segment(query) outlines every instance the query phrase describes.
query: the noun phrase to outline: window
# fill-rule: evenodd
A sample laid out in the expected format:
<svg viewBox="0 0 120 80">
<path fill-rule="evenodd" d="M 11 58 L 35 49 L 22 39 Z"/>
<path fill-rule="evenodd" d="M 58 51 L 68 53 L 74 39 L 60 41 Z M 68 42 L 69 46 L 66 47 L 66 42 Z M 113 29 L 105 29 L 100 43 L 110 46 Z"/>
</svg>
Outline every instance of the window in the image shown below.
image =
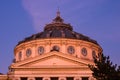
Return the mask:
<svg viewBox="0 0 120 80">
<path fill-rule="evenodd" d="M 87 49 L 86 48 L 82 48 L 81 52 L 83 56 L 86 56 L 87 54 Z"/>
<path fill-rule="evenodd" d="M 75 53 L 75 50 L 73 46 L 69 46 L 67 50 L 69 51 L 67 52 L 71 54 Z"/>
<path fill-rule="evenodd" d="M 50 80 L 58 80 L 58 77 L 51 77 Z"/>
<path fill-rule="evenodd" d="M 26 56 L 29 57 L 30 56 L 32 52 L 31 53 L 31 49 L 27 49 L 26 52 Z"/>
<path fill-rule="evenodd" d="M 40 46 L 38 49 L 38 54 L 43 54 L 44 52 L 44 47 Z"/>
<path fill-rule="evenodd" d="M 53 50 L 54 49 L 57 51 L 59 51 L 60 48 L 57 46 L 53 46 Z"/>
<path fill-rule="evenodd" d="M 35 80 L 42 80 L 44 78 L 40 77 L 36 77 Z"/>
<path fill-rule="evenodd" d="M 27 77 L 21 77 L 20 80 L 27 80 Z"/>
<path fill-rule="evenodd" d="M 88 80 L 88 77 L 82 77 L 82 80 Z"/>
<path fill-rule="evenodd" d="M 60 49 L 59 46 L 53 46 L 51 51 L 58 51 L 58 53 Z"/>
<path fill-rule="evenodd" d="M 74 80 L 74 77 L 66 77 L 66 80 Z"/>
</svg>

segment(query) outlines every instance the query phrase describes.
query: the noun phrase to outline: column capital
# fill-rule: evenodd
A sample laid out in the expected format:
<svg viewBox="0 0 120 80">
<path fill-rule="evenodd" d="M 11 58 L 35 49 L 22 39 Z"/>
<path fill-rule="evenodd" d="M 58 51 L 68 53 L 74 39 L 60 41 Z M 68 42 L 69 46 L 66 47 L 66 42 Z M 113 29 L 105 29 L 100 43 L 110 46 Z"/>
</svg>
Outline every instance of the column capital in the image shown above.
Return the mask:
<svg viewBox="0 0 120 80">
<path fill-rule="evenodd" d="M 59 80 L 66 80 L 66 77 L 59 77 Z"/>
<path fill-rule="evenodd" d="M 75 75 L 74 80 L 80 80 L 82 79 L 78 76 L 76 76 Z"/>
<path fill-rule="evenodd" d="M 35 80 L 35 78 L 33 77 L 28 77 L 28 80 Z"/>
<path fill-rule="evenodd" d="M 43 80 L 50 80 L 50 77 L 43 77 Z"/>
</svg>

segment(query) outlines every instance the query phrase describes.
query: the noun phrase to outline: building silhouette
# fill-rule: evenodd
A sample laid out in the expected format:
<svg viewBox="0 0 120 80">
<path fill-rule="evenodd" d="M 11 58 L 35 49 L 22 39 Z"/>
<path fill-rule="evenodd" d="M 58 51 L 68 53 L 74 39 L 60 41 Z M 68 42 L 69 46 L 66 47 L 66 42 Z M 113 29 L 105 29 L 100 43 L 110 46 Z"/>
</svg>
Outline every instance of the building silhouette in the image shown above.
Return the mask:
<svg viewBox="0 0 120 80">
<path fill-rule="evenodd" d="M 18 43 L 14 49 L 14 58 L 15 58 L 13 62 L 9 67 L 9 70 L 7 75 L 0 75 L 0 79 L 3 80 L 7 80 L 5 79 L 12 80 L 95 80 L 92 75 L 92 71 L 89 69 L 88 64 L 94 64 L 93 59 L 94 56 L 98 56 L 98 53 L 102 52 L 102 49 L 100 45 L 94 40 L 90 38 L 89 37 L 74 31 L 72 26 L 69 24 L 63 22 L 65 21 L 61 18 L 60 13 L 59 11 L 58 11 L 56 16 L 51 23 L 50 23 L 46 25 L 45 26 L 43 31 L 25 38 L 25 39 L 19 42 Z"/>
</svg>

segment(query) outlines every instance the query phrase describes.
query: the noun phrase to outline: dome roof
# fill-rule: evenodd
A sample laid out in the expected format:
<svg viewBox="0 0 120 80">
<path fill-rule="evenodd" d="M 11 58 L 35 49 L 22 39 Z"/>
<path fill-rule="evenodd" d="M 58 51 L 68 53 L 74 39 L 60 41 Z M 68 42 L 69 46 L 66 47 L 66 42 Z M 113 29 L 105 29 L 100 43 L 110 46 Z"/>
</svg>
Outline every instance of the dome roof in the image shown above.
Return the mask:
<svg viewBox="0 0 120 80">
<path fill-rule="evenodd" d="M 44 27 L 44 31 L 40 32 L 36 34 L 34 34 L 29 37 L 27 37 L 23 40 L 18 43 L 18 45 L 24 42 L 32 41 L 33 40 L 40 39 L 55 38 L 62 38 L 75 39 L 82 40 L 93 43 L 97 45 L 100 45 L 97 43 L 98 42 L 82 34 L 78 33 L 74 31 L 73 32 L 73 27 L 69 24 L 64 23 L 64 20 L 60 17 L 60 13 L 58 10 L 56 18 L 54 19 L 52 23 L 48 24 Z"/>
</svg>

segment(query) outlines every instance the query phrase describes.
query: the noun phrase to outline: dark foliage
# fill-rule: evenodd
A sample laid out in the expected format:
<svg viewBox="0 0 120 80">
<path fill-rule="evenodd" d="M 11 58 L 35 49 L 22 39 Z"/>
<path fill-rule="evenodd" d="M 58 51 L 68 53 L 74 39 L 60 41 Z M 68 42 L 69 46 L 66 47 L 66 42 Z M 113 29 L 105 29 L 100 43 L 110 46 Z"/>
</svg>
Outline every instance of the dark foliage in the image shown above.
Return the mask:
<svg viewBox="0 0 120 80">
<path fill-rule="evenodd" d="M 117 67 L 116 63 L 114 66 L 113 64 L 110 60 L 109 56 L 104 56 L 103 52 L 102 54 L 101 52 L 98 57 L 94 57 L 94 61 L 95 65 L 88 65 L 90 69 L 91 69 L 93 73 L 92 72 L 93 77 L 97 79 L 98 80 L 120 80 L 120 66 Z"/>
</svg>

